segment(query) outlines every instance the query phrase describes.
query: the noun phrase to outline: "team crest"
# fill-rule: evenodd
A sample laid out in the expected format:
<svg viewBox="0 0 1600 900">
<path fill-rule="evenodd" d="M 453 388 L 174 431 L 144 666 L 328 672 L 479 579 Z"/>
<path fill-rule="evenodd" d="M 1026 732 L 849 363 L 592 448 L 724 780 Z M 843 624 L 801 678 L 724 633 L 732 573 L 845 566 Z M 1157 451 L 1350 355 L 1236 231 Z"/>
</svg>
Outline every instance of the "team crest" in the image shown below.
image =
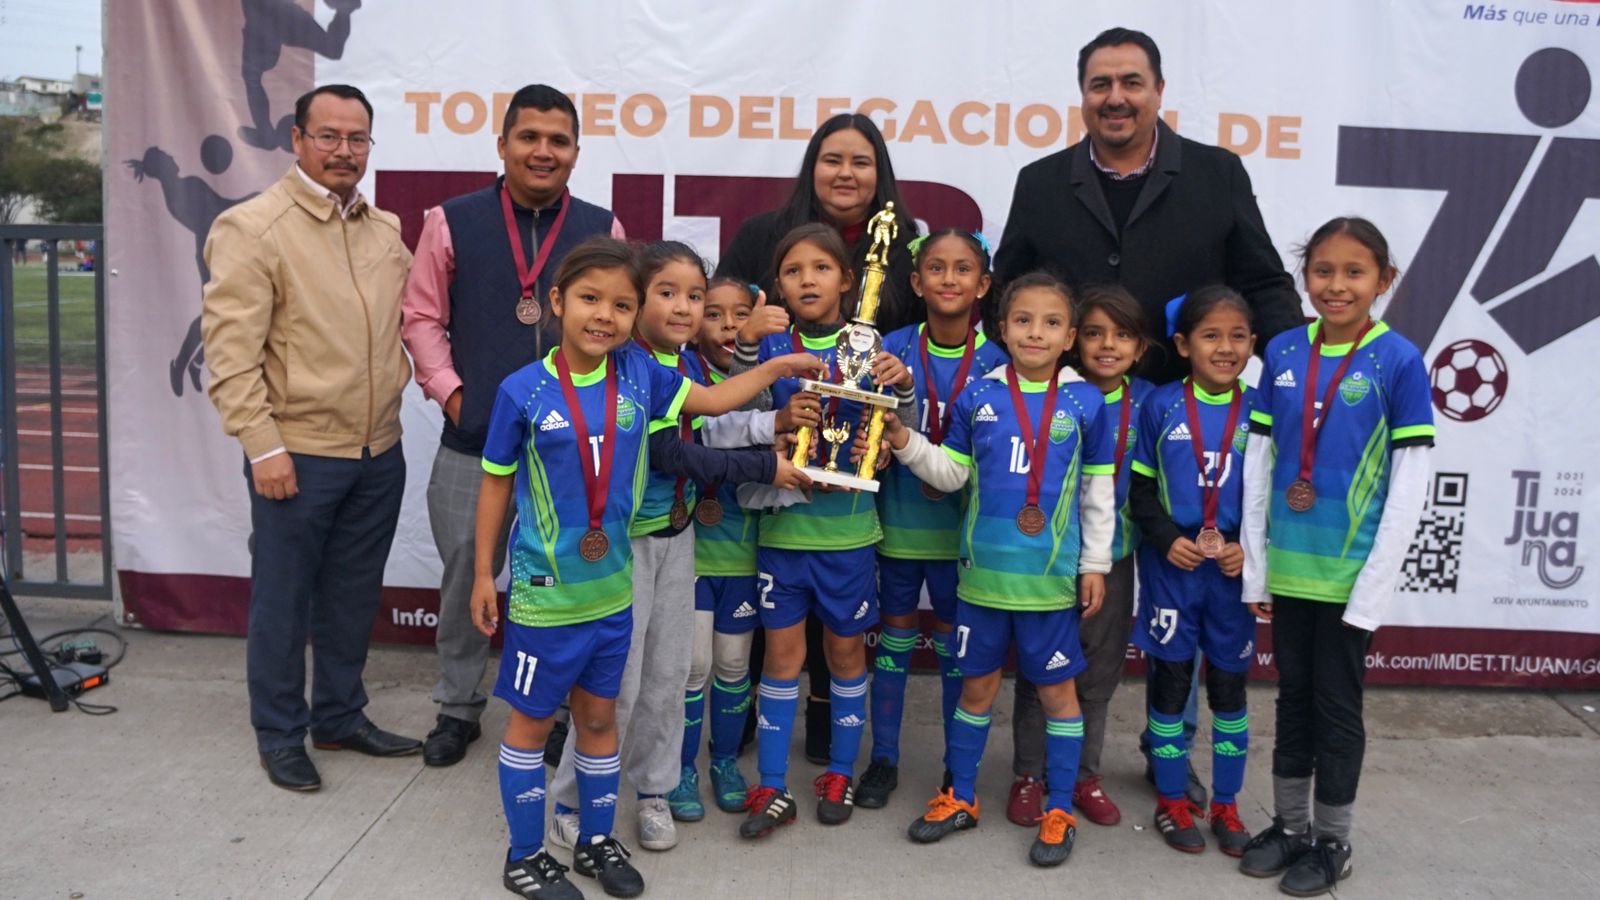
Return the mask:
<svg viewBox="0 0 1600 900">
<path fill-rule="evenodd" d="M 1235 451 L 1241 453 L 1245 452 L 1248 440 L 1249 430 L 1249 425 L 1241 424 L 1236 428 L 1233 439 L 1233 446 Z"/>
<path fill-rule="evenodd" d="M 1050 433 L 1049 438 L 1052 443 L 1059 444 L 1071 437 L 1075 429 L 1075 421 L 1066 411 L 1056 410 L 1050 426 Z"/>
<path fill-rule="evenodd" d="M 1128 453 L 1133 451 L 1137 444 L 1137 426 L 1130 424 L 1127 433 L 1124 449 L 1124 453 Z"/>
<path fill-rule="evenodd" d="M 1351 374 L 1340 383 L 1339 390 L 1340 396 L 1347 405 L 1354 406 L 1367 396 L 1371 389 L 1371 384 L 1362 373 L 1356 372 Z"/>
<path fill-rule="evenodd" d="M 629 397 L 619 397 L 617 408 L 617 425 L 620 430 L 631 433 L 638 413 L 638 408 Z"/>
</svg>

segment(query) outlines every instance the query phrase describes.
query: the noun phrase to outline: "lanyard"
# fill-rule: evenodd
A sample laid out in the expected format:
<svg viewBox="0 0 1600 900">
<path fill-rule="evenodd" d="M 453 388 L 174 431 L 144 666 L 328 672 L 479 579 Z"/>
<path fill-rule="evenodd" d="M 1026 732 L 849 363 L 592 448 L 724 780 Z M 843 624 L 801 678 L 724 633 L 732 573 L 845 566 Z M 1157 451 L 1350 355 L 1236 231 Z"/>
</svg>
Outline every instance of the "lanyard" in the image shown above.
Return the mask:
<svg viewBox="0 0 1600 900">
<path fill-rule="evenodd" d="M 1042 477 L 1046 462 L 1050 427 L 1059 387 L 1057 383 L 1058 371 L 1052 371 L 1043 400 L 1040 425 L 1035 429 L 1026 409 L 1025 400 L 1020 388 L 1021 377 L 1012 366 L 1007 381 L 1023 443 L 1028 448 L 1030 463 L 1027 479 L 1025 506 L 1038 508 L 1042 485 Z"/>
<path fill-rule="evenodd" d="M 1120 401 L 1119 422 L 1114 463 L 1114 477 L 1119 480 L 1126 451 L 1127 438 L 1131 420 L 1131 382 L 1125 381 L 1122 389 L 1123 393 Z"/>
<path fill-rule="evenodd" d="M 1322 404 L 1322 416 L 1318 420 L 1314 403 L 1323 338 L 1326 328 L 1324 321 L 1312 343 L 1307 370 L 1307 380 L 1303 405 L 1299 481 L 1310 482 L 1320 432 L 1326 424 L 1332 409 L 1333 397 L 1362 340 L 1376 323 L 1369 319 L 1354 338 L 1349 349 L 1334 372 L 1324 393 Z"/>
<path fill-rule="evenodd" d="M 521 288 L 523 300 L 533 299 L 538 278 L 549 259 L 563 226 L 570 204 L 570 192 L 563 190 L 560 207 L 554 222 L 542 241 L 532 266 L 528 266 L 514 212 L 509 189 L 502 182 L 501 195 L 502 211 Z"/>
<path fill-rule="evenodd" d="M 598 472 L 588 461 L 590 434 L 579 398 L 563 350 L 558 348 L 555 354 L 555 366 L 564 397 L 567 404 L 576 441 L 585 486 L 590 530 L 600 530 L 609 490 L 616 440 L 618 392 L 618 377 L 615 371 L 615 361 L 607 359 L 605 421 L 599 456 Z"/>
<path fill-rule="evenodd" d="M 1223 438 L 1216 459 L 1216 478 L 1208 477 L 1204 452 L 1200 412 L 1196 398 L 1194 381 L 1191 377 L 1185 384 L 1185 402 L 1192 435 L 1191 445 L 1197 462 L 1202 490 L 1202 510 L 1203 528 L 1216 529 L 1220 494 L 1221 480 L 1226 469 L 1226 463 L 1242 403 L 1242 393 L 1236 382 L 1232 388 Z"/>
<path fill-rule="evenodd" d="M 942 414 L 930 359 L 928 326 L 923 325 L 920 343 L 920 360 L 923 373 L 924 388 L 929 408 L 928 422 L 929 436 L 932 443 L 940 445 L 948 429 L 955 396 L 963 390 L 975 354 L 976 332 L 969 329 L 963 353 L 952 384 L 950 401 Z"/>
</svg>

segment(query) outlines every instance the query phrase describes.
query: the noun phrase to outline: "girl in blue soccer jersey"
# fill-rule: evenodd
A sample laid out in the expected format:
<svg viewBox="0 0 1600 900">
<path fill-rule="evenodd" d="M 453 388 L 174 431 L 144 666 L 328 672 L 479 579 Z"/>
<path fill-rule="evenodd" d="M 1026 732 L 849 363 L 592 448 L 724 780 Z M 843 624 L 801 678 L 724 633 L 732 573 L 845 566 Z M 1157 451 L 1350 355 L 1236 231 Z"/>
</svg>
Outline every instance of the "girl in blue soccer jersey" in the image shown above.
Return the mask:
<svg viewBox="0 0 1600 900">
<path fill-rule="evenodd" d="M 749 814 L 739 831 L 744 838 L 760 838 L 796 818 L 795 802 L 787 787 L 789 740 L 798 703 L 798 677 L 806 656 L 805 618 L 814 611 L 822 621 L 829 669 L 832 720 L 829 766 L 813 783 L 818 797 L 817 817 L 824 824 L 842 824 L 853 812 L 853 774 L 868 711 L 864 632 L 877 622 L 874 546 L 882 535 L 873 496 L 816 485 L 802 502 L 763 510 L 758 534 L 759 610 L 767 641 L 758 702 L 758 783 L 748 795 Z M 841 377 L 835 358 L 835 341 L 843 325 L 844 301 L 853 284 L 846 251 L 835 228 L 814 223 L 794 229 L 780 241 L 775 254 L 777 285 L 796 320 L 792 328 L 784 311 L 759 302 L 741 333 L 734 354 L 734 370 L 793 352 L 808 352 L 826 363 L 830 380 Z M 800 392 L 796 379 L 775 383 L 767 406 L 788 409 L 794 423 L 843 427 L 846 437 L 831 442 L 817 429 L 818 461 L 848 461 L 862 405 Z M 860 387 L 894 386 L 901 415 L 909 416 L 914 399 L 905 366 L 892 354 L 878 353 Z"/>
<path fill-rule="evenodd" d="M 635 254 L 624 242 L 595 237 L 574 248 L 561 263 L 550 306 L 562 322 L 562 342 L 547 357 L 508 376 L 496 395 L 488 431 L 476 532 L 480 538 L 471 608 L 475 626 L 491 636 L 500 621 L 491 551 L 509 502 L 516 497 L 518 527 L 512 532 L 509 620 L 495 693 L 512 706 L 498 765 L 502 798 L 512 838 L 502 881 L 514 894 L 541 898 L 581 896 L 542 846 L 545 794 L 543 751 L 553 715 L 570 693 L 576 739 L 575 761 L 580 827 L 573 867 L 615 896 L 636 896 L 644 886 L 621 844 L 612 837 L 620 768 L 614 710 L 632 635 L 630 525 L 645 476 L 645 443 L 649 421 L 725 412 L 749 400 L 778 377 L 812 374 L 820 365 L 804 353 L 771 360 L 757 371 L 708 389 L 636 352 L 618 351 L 629 339 L 642 294 Z"/>
<path fill-rule="evenodd" d="M 1318 228 L 1300 251 L 1307 294 L 1320 319 L 1275 337 L 1267 347 L 1246 457 L 1243 526 L 1244 566 L 1243 598 L 1259 617 L 1270 620 L 1279 685 L 1273 765 L 1274 823 L 1248 844 L 1240 870 L 1257 878 L 1281 875 L 1280 888 L 1287 893 L 1309 897 L 1329 891 L 1351 871 L 1350 827 L 1365 744 L 1362 703 L 1366 653 L 1391 597 L 1424 504 L 1434 430 L 1428 374 L 1418 349 L 1371 313 L 1396 276 L 1384 235 L 1366 219 L 1340 217 Z"/>
<path fill-rule="evenodd" d="M 909 828 L 911 840 L 925 844 L 978 824 L 975 782 L 1007 651 L 1015 643 L 1019 668 L 1037 687 L 1045 711 L 1047 798 L 1029 860 L 1039 866 L 1058 866 L 1070 855 L 1077 828 L 1069 806 L 1083 741 L 1083 725 L 1073 680 L 1086 666 L 1077 638 L 1080 616 L 1094 616 L 1103 601 L 1115 524 L 1114 427 L 1108 427 L 1102 393 L 1061 362 L 1074 340 L 1072 304 L 1066 287 L 1046 274 L 1019 277 L 1008 286 L 1000 303 L 1001 336 L 1013 360 L 970 386 L 956 398 L 950 431 L 941 449 L 913 430 L 892 424 L 885 432 L 897 458 L 928 484 L 945 493 L 961 491 L 971 480 L 961 532 L 954 643 L 965 684 L 949 730 L 945 756 L 953 781 Z"/>
<path fill-rule="evenodd" d="M 1102 788 L 1100 763 L 1109 703 L 1122 678 L 1133 608 L 1134 582 L 1134 549 L 1138 543 L 1138 530 L 1132 522 L 1128 506 L 1132 455 L 1142 403 L 1154 386 L 1145 380 L 1128 374 L 1148 349 L 1147 328 L 1139 302 L 1120 284 L 1085 287 L 1076 302 L 1077 336 L 1072 354 L 1074 365 L 1089 383 L 1100 389 L 1115 427 L 1116 531 L 1113 541 L 1113 566 L 1106 578 L 1106 599 L 1101 613 L 1083 623 L 1080 634 L 1088 667 L 1074 682 L 1084 721 L 1084 744 L 1073 792 L 1073 805 L 1090 821 L 1100 825 L 1116 825 L 1121 812 Z M 1014 683 L 1014 779 L 1006 808 L 1007 819 L 1030 827 L 1041 815 L 1045 745 L 1044 715 L 1034 686 L 1021 674 Z"/>
<path fill-rule="evenodd" d="M 1231 288 L 1216 285 L 1172 302 L 1169 329 L 1179 354 L 1190 361 L 1190 377 L 1155 389 L 1144 402 L 1133 459 L 1132 512 L 1143 538 L 1139 552 L 1141 600 L 1132 640 L 1146 654 L 1149 667 L 1148 726 L 1158 799 L 1154 820 L 1169 846 L 1184 852 L 1201 853 L 1206 844 L 1186 795 L 1189 763 L 1182 716 L 1193 678 L 1197 650 L 1204 653 L 1208 699 L 1213 718 L 1213 793 L 1208 816 L 1222 852 L 1238 858 L 1251 837 L 1239 818 L 1235 797 L 1242 787 L 1249 738 L 1245 686 L 1254 646 L 1254 618 L 1240 600 L 1243 551 L 1238 541 L 1244 451 L 1257 394 L 1239 380 L 1255 344 L 1248 303 Z"/>
<path fill-rule="evenodd" d="M 933 646 L 939 662 L 945 723 L 952 717 L 963 684 L 947 643 L 956 604 L 957 548 L 963 493 L 941 494 L 901 467 L 891 467 L 883 475 L 877 501 L 883 536 L 877 547 L 878 595 L 882 625 L 871 684 L 872 751 L 855 796 L 857 806 L 883 808 L 898 783 L 899 739 L 910 658 L 919 633 L 918 606 L 925 584 L 934 614 Z M 1006 362 L 1005 351 L 973 327 L 972 309 L 991 287 L 990 255 L 982 235 L 952 227 L 917 239 L 909 245 L 915 265 L 910 284 L 927 306 L 928 322 L 898 330 L 884 337 L 883 351 L 899 357 L 911 373 L 916 399 L 917 430 L 936 445 L 944 442 L 956 396 L 969 384 Z"/>
</svg>

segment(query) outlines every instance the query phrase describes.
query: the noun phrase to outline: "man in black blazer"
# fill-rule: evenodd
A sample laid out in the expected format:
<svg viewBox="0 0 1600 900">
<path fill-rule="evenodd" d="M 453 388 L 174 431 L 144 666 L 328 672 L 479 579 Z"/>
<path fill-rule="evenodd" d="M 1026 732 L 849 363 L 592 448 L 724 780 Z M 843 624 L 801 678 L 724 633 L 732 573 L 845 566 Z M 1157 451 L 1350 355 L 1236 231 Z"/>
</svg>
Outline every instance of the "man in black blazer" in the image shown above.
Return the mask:
<svg viewBox="0 0 1600 900">
<path fill-rule="evenodd" d="M 1096 283 L 1122 283 L 1142 304 L 1151 327 L 1152 346 L 1166 345 L 1167 353 L 1147 353 L 1137 373 L 1159 384 L 1181 378 L 1188 370 L 1165 336 L 1164 306 L 1171 299 L 1210 284 L 1225 284 L 1242 293 L 1253 309 L 1258 348 L 1264 348 L 1273 335 L 1303 322 L 1299 298 L 1265 229 L 1247 173 L 1235 153 L 1177 136 L 1159 117 L 1163 82 L 1158 48 L 1146 34 L 1116 27 L 1103 32 L 1081 50 L 1078 65 L 1086 139 L 1024 167 L 1018 175 L 1013 200 L 994 265 L 1000 283 L 1037 269 L 1048 270 L 1075 288 Z"/>
</svg>

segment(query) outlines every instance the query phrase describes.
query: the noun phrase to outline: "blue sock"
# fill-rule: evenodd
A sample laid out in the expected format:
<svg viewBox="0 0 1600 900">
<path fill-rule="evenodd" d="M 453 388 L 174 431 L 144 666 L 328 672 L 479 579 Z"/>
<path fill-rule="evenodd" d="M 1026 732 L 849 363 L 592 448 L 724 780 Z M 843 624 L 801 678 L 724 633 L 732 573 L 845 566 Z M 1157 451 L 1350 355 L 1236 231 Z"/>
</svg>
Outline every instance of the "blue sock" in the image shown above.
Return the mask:
<svg viewBox="0 0 1600 900">
<path fill-rule="evenodd" d="M 579 830 L 581 843 L 590 843 L 593 838 L 609 836 L 613 830 L 620 777 L 620 757 L 616 754 L 601 758 L 590 757 L 575 751 L 574 762 L 579 800 Z"/>
<path fill-rule="evenodd" d="M 713 761 L 731 759 L 736 755 L 752 699 L 750 681 L 747 677 L 736 683 L 713 679 L 711 710 L 711 729 L 710 754 Z"/>
<path fill-rule="evenodd" d="M 1245 772 L 1249 742 L 1248 713 L 1245 707 L 1233 712 L 1213 712 L 1213 796 L 1216 803 L 1233 803 L 1242 785 Z"/>
<path fill-rule="evenodd" d="M 681 755 L 681 765 L 687 769 L 695 766 L 702 735 L 705 716 L 705 693 L 703 689 L 685 693 L 685 709 L 684 732 Z"/>
<path fill-rule="evenodd" d="M 867 718 L 867 676 L 864 672 L 854 679 L 840 680 L 836 678 L 830 680 L 830 696 L 832 715 L 830 762 L 827 771 L 853 777 Z"/>
<path fill-rule="evenodd" d="M 1156 780 L 1157 791 L 1164 799 L 1177 800 L 1186 797 L 1188 761 L 1188 747 L 1184 733 L 1182 714 L 1161 714 L 1152 709 L 1149 713 L 1148 723 L 1151 749 L 1150 756 Z"/>
<path fill-rule="evenodd" d="M 798 679 L 778 679 L 764 676 L 758 689 L 760 698 L 757 723 L 758 765 L 761 785 L 787 792 L 786 780 L 790 742 L 798 703 Z"/>
<path fill-rule="evenodd" d="M 884 626 L 880 637 L 871 684 L 871 722 L 873 743 L 872 758 L 884 760 L 897 766 L 899 758 L 899 738 L 902 721 L 908 666 L 918 633 L 915 629 Z"/>
<path fill-rule="evenodd" d="M 942 691 L 942 709 L 946 740 L 948 746 L 950 724 L 962 692 L 964 678 L 955 660 L 950 642 L 954 640 L 954 631 L 943 633 L 934 633 L 932 642 L 938 662 Z"/>
<path fill-rule="evenodd" d="M 958 706 L 949 725 L 946 753 L 946 760 L 952 774 L 952 790 L 956 798 L 972 804 L 975 800 L 975 785 L 991 722 L 991 713 L 973 714 Z"/>
<path fill-rule="evenodd" d="M 501 743 L 498 770 L 502 802 L 510 834 L 511 860 L 521 859 L 537 853 L 542 846 L 546 800 L 546 783 L 543 749 L 521 750 Z"/>
<path fill-rule="evenodd" d="M 1084 739 L 1084 725 L 1081 715 L 1069 718 L 1046 718 L 1045 770 L 1047 793 L 1044 805 L 1045 809 L 1059 809 L 1070 813 L 1072 800 Z"/>
</svg>

